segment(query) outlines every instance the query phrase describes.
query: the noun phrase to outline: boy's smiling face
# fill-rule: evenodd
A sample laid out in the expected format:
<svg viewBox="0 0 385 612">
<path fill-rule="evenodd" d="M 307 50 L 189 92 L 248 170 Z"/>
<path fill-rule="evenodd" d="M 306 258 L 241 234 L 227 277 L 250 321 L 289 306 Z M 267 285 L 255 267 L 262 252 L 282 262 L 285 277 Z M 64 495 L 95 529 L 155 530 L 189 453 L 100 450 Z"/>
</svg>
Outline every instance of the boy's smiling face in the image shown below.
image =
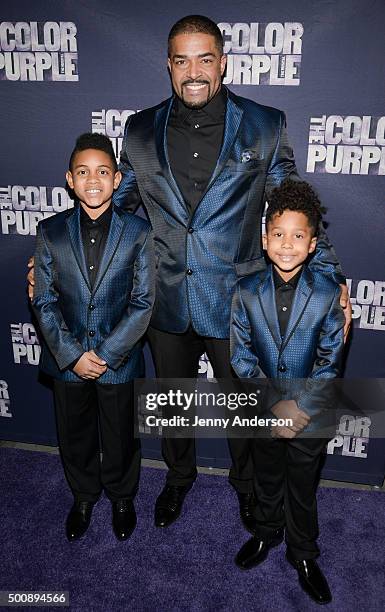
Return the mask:
<svg viewBox="0 0 385 612">
<path fill-rule="evenodd" d="M 300 269 L 310 253 L 314 251 L 316 247 L 316 237 L 313 236 L 314 231 L 309 224 L 308 219 L 304 213 L 290 210 L 285 210 L 281 215 L 275 214 L 272 219 L 267 225 L 267 234 L 263 236 L 263 248 L 267 250 L 267 253 L 275 268 L 282 278 L 286 281 L 290 280 Z"/>
<path fill-rule="evenodd" d="M 67 172 L 66 177 L 68 184 L 74 191 L 82 207 L 93 220 L 99 217 L 110 205 L 113 192 L 119 185 L 121 178 L 121 173 L 116 171 L 111 157 L 104 151 L 97 149 L 87 149 L 82 151 L 78 151 L 74 156 L 71 170 Z"/>
</svg>

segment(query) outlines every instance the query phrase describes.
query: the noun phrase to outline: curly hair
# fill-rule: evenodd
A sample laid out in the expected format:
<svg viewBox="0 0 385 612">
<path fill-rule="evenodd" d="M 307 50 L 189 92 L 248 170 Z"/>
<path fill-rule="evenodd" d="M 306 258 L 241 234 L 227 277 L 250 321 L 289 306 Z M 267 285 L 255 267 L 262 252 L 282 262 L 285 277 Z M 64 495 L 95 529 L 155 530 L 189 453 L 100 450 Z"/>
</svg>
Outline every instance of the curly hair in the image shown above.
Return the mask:
<svg viewBox="0 0 385 612">
<path fill-rule="evenodd" d="M 170 57 L 171 43 L 173 38 L 180 34 L 188 34 L 201 33 L 213 36 L 215 39 L 216 46 L 221 55 L 223 54 L 223 40 L 221 32 L 215 22 L 205 16 L 199 15 L 188 15 L 177 21 L 172 27 L 169 33 L 168 40 L 168 54 Z"/>
<path fill-rule="evenodd" d="M 266 215 L 266 227 L 272 220 L 275 215 L 281 215 L 286 210 L 294 211 L 303 213 L 308 219 L 308 223 L 313 232 L 313 236 L 317 235 L 322 218 L 322 214 L 326 211 L 312 187 L 306 181 L 295 181 L 287 178 L 281 185 L 272 190 L 268 199 L 268 207 Z"/>
<path fill-rule="evenodd" d="M 96 149 L 105 152 L 110 158 L 112 162 L 115 173 L 118 169 L 116 159 L 110 139 L 105 135 L 97 133 L 82 133 L 77 139 L 69 161 L 69 169 L 72 170 L 73 163 L 76 153 L 89 149 Z"/>
</svg>

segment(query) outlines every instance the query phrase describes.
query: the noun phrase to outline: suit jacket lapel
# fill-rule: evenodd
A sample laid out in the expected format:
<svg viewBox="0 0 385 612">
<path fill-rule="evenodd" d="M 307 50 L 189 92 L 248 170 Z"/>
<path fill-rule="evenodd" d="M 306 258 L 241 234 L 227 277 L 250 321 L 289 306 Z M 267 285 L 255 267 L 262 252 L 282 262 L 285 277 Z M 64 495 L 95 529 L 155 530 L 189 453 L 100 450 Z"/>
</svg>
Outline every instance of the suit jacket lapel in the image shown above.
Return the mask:
<svg viewBox="0 0 385 612">
<path fill-rule="evenodd" d="M 93 289 L 91 293 L 95 294 L 107 270 L 119 244 L 121 237 L 124 225 L 119 213 L 114 205 L 113 209 L 110 226 L 104 250 Z"/>
<path fill-rule="evenodd" d="M 257 292 L 259 303 L 270 332 L 275 342 L 279 351 L 282 343 L 281 340 L 275 297 L 275 290 L 272 271 L 272 267 L 269 267 L 267 271 L 264 279 L 258 288 Z"/>
<path fill-rule="evenodd" d="M 228 92 L 223 141 L 222 146 L 218 160 L 205 192 L 207 192 L 212 184 L 219 175 L 228 159 L 239 129 L 243 114 L 243 110 L 232 100 L 230 92 Z"/>
<path fill-rule="evenodd" d="M 87 270 L 83 248 L 80 224 L 80 205 L 77 205 L 70 216 L 66 220 L 66 222 L 70 238 L 71 245 L 78 265 L 81 273 L 88 287 L 91 292 L 91 288 Z"/>
<path fill-rule="evenodd" d="M 155 135 L 158 157 L 162 170 L 162 172 L 175 196 L 183 208 L 183 212 L 186 213 L 187 209 L 182 195 L 171 171 L 168 154 L 167 143 L 167 125 L 169 116 L 171 111 L 174 98 L 172 97 L 167 105 L 166 103 L 163 107 L 156 111 L 155 118 Z"/>
<path fill-rule="evenodd" d="M 291 312 L 281 349 L 283 351 L 298 325 L 313 291 L 313 277 L 309 269 L 305 266 L 299 279 L 291 308 Z"/>
</svg>

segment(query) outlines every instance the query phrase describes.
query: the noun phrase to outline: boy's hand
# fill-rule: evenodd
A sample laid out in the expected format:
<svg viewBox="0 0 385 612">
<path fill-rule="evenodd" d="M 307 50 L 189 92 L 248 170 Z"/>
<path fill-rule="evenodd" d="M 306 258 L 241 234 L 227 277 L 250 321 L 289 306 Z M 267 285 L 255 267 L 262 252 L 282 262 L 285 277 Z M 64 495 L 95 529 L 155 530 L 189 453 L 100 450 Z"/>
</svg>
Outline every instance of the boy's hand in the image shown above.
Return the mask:
<svg viewBox="0 0 385 612">
<path fill-rule="evenodd" d="M 352 318 L 352 309 L 347 286 L 343 284 L 340 284 L 341 291 L 340 300 L 340 304 L 344 312 L 345 319 L 344 332 L 344 342 L 346 342 L 348 334 L 350 329 Z"/>
<path fill-rule="evenodd" d="M 271 428 L 271 436 L 274 438 L 282 438 L 291 439 L 295 437 L 297 435 L 296 432 L 284 426 L 275 426 Z"/>
<path fill-rule="evenodd" d="M 34 257 L 30 257 L 30 258 L 27 265 L 28 265 L 29 271 L 27 276 L 28 286 L 28 296 L 30 300 L 32 300 L 34 295 L 34 290 L 33 288 L 35 283 L 34 278 Z"/>
<path fill-rule="evenodd" d="M 278 426 L 272 427 L 272 435 L 275 437 L 293 437 L 307 426 L 310 421 L 310 417 L 306 413 L 299 409 L 295 400 L 282 400 L 277 402 L 272 409 L 272 413 L 279 419 L 291 419 L 293 424 L 290 426 Z M 288 435 L 288 431 L 292 433 L 292 435 Z"/>
<path fill-rule="evenodd" d="M 81 378 L 88 380 L 94 380 L 100 377 L 107 369 L 106 362 L 98 357 L 93 350 L 84 353 L 77 362 L 75 366 L 73 367 L 73 371 Z"/>
</svg>

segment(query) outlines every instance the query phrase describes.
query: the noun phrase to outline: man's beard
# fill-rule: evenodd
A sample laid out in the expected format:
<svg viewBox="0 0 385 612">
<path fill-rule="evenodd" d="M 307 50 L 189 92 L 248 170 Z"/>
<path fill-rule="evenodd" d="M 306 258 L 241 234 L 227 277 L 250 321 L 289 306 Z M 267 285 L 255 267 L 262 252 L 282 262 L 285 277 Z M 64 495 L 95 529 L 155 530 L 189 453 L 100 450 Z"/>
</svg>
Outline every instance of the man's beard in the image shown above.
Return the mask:
<svg viewBox="0 0 385 612">
<path fill-rule="evenodd" d="M 213 96 L 211 92 L 210 83 L 207 81 L 187 81 L 182 84 L 181 91 L 181 98 L 185 106 L 192 109 L 198 109 L 202 108 L 210 101 Z M 184 86 L 190 84 L 202 84 L 207 85 L 207 97 L 202 100 L 186 100 L 184 96 Z"/>
</svg>

